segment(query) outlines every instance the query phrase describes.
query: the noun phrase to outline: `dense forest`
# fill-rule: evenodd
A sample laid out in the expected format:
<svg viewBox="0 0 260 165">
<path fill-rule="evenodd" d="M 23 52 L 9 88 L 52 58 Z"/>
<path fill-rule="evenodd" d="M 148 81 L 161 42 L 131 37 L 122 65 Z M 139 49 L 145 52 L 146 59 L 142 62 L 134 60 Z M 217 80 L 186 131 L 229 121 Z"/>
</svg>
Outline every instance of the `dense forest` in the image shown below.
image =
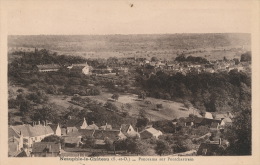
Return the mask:
<svg viewBox="0 0 260 165">
<path fill-rule="evenodd" d="M 137 80 L 139 85 L 146 91 L 146 95 L 149 96 L 164 99 L 174 100 L 178 99 L 190 101 L 195 107 L 202 111 L 214 112 L 227 111 L 238 111 L 244 107 L 251 107 L 251 76 L 244 73 L 235 71 L 216 73 L 206 73 L 196 74 L 190 73 L 186 75 L 179 73 L 171 76 L 162 72 L 158 72 L 154 75 L 147 79 L 140 76 Z"/>
</svg>

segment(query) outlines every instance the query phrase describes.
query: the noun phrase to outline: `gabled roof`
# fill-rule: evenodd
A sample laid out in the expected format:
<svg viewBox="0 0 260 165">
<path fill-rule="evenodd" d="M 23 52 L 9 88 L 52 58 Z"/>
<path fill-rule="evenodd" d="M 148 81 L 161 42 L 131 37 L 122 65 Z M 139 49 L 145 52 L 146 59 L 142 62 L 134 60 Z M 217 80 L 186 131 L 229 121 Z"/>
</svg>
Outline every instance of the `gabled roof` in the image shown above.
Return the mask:
<svg viewBox="0 0 260 165">
<path fill-rule="evenodd" d="M 60 150 L 60 143 L 52 142 L 37 142 L 33 144 L 32 149 L 32 153 L 36 153 L 49 152 L 49 153 L 51 152 L 58 153 Z"/>
<path fill-rule="evenodd" d="M 20 133 L 21 132 L 24 137 L 32 137 L 44 135 L 48 134 L 52 134 L 54 133 L 50 126 L 37 125 L 33 126 L 29 125 L 19 125 L 17 126 L 12 126 L 13 130 L 14 130 L 18 133 Z"/>
<path fill-rule="evenodd" d="M 96 125 L 94 124 L 90 124 L 92 125 L 88 125 L 86 129 L 97 130 L 100 128 Z"/>
<path fill-rule="evenodd" d="M 15 130 L 11 127 L 8 127 L 8 136 L 9 138 L 14 137 L 19 138 L 20 136 L 18 132 L 14 131 Z"/>
<path fill-rule="evenodd" d="M 162 135 L 162 132 L 152 127 L 151 127 L 149 128 L 148 128 L 140 132 L 141 139 L 142 138 L 150 138 L 154 136 L 157 136 Z"/>
<path fill-rule="evenodd" d="M 32 126 L 30 125 L 18 125 L 14 126 L 11 126 L 12 129 L 19 134 L 21 133 L 24 137 L 30 137 L 31 135 L 31 134 L 30 130 Z"/>
<path fill-rule="evenodd" d="M 49 134 L 53 134 L 54 132 L 51 128 L 50 126 L 36 125 L 32 127 L 31 126 L 30 133 L 31 131 L 31 136 L 39 136 Z"/>
<path fill-rule="evenodd" d="M 222 120 L 226 123 L 232 123 L 232 120 L 228 117 L 227 117 Z"/>
<path fill-rule="evenodd" d="M 213 117 L 211 113 L 209 112 L 205 112 L 205 118 L 209 119 L 213 119 Z"/>
<path fill-rule="evenodd" d="M 51 129 L 55 132 L 58 126 L 58 124 L 48 124 L 48 127 L 49 125 Z"/>
<path fill-rule="evenodd" d="M 130 124 L 123 124 L 122 123 L 121 128 L 122 133 L 126 133 L 128 130 L 130 126 Z"/>
</svg>

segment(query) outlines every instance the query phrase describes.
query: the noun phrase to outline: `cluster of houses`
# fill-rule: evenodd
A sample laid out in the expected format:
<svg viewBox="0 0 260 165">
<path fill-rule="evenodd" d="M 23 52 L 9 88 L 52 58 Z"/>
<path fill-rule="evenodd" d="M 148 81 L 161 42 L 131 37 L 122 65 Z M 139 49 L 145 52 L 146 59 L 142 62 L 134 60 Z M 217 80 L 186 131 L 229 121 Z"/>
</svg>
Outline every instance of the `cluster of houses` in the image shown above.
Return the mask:
<svg viewBox="0 0 260 165">
<path fill-rule="evenodd" d="M 231 125 L 232 124 L 232 120 L 234 117 L 234 115 L 232 113 L 228 112 L 224 114 L 216 114 L 214 118 L 210 112 L 205 112 L 203 116 L 201 117 L 194 116 L 192 117 L 188 117 L 180 119 L 174 119 L 173 121 L 173 125 L 177 126 L 192 127 L 206 126 L 210 128 L 212 131 L 217 130 L 222 130 L 226 127 Z"/>
<path fill-rule="evenodd" d="M 42 125 L 40 122 L 36 124 L 35 121 L 32 126 L 28 124 L 13 126 L 8 127 L 9 134 L 9 138 L 8 143 L 9 148 L 8 155 L 11 157 L 20 157 L 24 156 L 41 157 L 52 157 L 59 156 L 62 150 L 62 147 L 77 148 L 83 145 L 82 138 L 85 137 L 91 137 L 95 139 L 95 144 L 96 148 L 105 148 L 105 140 L 109 139 L 113 142 L 119 140 L 123 140 L 129 137 L 138 137 L 142 139 L 147 139 L 152 137 L 157 138 L 162 134 L 162 132 L 152 127 L 148 127 L 142 131 L 135 130 L 131 124 L 122 124 L 120 129 L 113 129 L 111 125 L 107 124 L 103 125 L 99 127 L 94 123 L 88 125 L 85 118 L 82 120 L 72 119 L 67 122 L 66 127 L 61 128 L 59 124 L 49 124 L 45 121 Z M 60 137 L 64 140 L 63 147 L 60 143 L 50 142 L 41 142 L 46 137 L 50 136 L 55 135 Z"/>
<path fill-rule="evenodd" d="M 61 128 L 59 124 L 52 124 L 45 122 L 35 122 L 31 125 L 27 124 L 13 126 L 9 126 L 8 131 L 8 148 L 9 146 L 8 155 L 11 157 L 23 157 L 27 156 L 34 157 L 55 157 L 60 155 L 64 148 L 79 148 L 84 144 L 83 137 L 91 137 L 96 140 L 94 142 L 95 148 L 104 149 L 106 144 L 106 140 L 114 141 L 123 140 L 130 137 L 138 137 L 141 139 L 148 139 L 153 138 L 158 139 L 158 137 L 164 134 L 151 126 L 148 126 L 140 132 L 130 124 L 122 124 L 119 129 L 113 129 L 111 124 L 106 124 L 99 127 L 94 122 L 89 125 L 84 117 L 82 120 L 75 119 L 71 119 L 66 123 L 66 127 Z M 205 126 L 209 127 L 211 132 L 220 132 L 227 126 L 232 124 L 233 115 L 228 112 L 224 114 L 217 114 L 213 117 L 212 113 L 206 112 L 202 117 L 190 116 L 185 118 L 175 119 L 172 122 L 174 128 L 178 128 L 179 126 L 189 128 L 197 128 L 200 126 Z M 213 155 L 222 143 L 222 139 L 216 137 L 213 140 L 201 143 L 196 155 Z M 55 142 L 42 142 L 43 139 L 52 135 L 61 136 L 63 140 L 63 144 Z"/>
<path fill-rule="evenodd" d="M 92 67 L 90 66 L 86 63 L 84 64 L 73 64 L 67 67 L 68 71 L 71 72 L 81 73 L 85 75 L 87 75 L 91 74 Z M 40 72 L 56 72 L 60 70 L 61 68 L 61 66 L 57 64 L 46 64 L 42 65 L 38 65 L 36 66 L 36 70 Z"/>
<path fill-rule="evenodd" d="M 183 63 L 178 62 L 174 61 L 173 62 L 167 61 L 163 61 L 151 62 L 148 60 L 146 60 L 142 62 L 141 61 L 139 65 L 142 69 L 144 75 L 154 74 L 158 71 L 163 71 L 166 73 L 170 74 L 181 73 L 185 75 L 190 72 L 199 74 L 202 73 L 208 73 L 225 72 L 229 72 L 232 70 L 236 70 L 239 72 L 250 72 L 250 63 L 248 62 L 241 62 L 237 65 L 234 60 L 228 60 L 226 61 L 222 60 L 212 61 L 211 60 L 209 64 L 195 64 L 187 62 Z"/>
</svg>

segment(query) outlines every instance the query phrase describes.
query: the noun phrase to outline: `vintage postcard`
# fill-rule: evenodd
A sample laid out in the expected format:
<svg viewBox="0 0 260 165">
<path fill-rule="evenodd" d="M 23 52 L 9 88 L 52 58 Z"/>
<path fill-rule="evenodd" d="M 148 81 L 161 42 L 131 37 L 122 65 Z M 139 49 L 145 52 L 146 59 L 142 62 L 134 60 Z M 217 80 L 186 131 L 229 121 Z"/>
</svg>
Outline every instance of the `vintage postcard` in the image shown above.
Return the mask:
<svg viewBox="0 0 260 165">
<path fill-rule="evenodd" d="M 83 1 L 62 1 L 0 0 L 1 60 L 1 158 L 1 164 L 74 164 L 78 165 L 93 164 L 176 164 L 209 164 L 259 164 L 259 104 L 257 91 L 259 90 L 259 0 L 220 1 L 206 0 L 139 1 L 135 0 Z"/>
</svg>

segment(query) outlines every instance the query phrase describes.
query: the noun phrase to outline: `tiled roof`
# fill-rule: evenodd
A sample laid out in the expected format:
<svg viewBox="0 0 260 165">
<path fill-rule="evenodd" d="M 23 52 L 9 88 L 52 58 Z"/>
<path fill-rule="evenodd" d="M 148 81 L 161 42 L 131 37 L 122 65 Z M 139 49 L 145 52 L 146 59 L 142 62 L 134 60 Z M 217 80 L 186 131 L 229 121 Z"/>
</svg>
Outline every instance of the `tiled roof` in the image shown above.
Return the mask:
<svg viewBox="0 0 260 165">
<path fill-rule="evenodd" d="M 49 134 L 54 134 L 54 132 L 51 128 L 50 126 L 36 125 L 30 128 L 31 136 L 39 136 Z"/>
<path fill-rule="evenodd" d="M 11 127 L 8 127 L 8 136 L 9 138 L 14 137 L 19 138 L 20 136 L 18 132 L 14 131 L 15 130 Z"/>
<path fill-rule="evenodd" d="M 58 124 L 48 124 L 48 127 L 49 125 L 54 132 L 55 132 L 57 128 Z"/>
<path fill-rule="evenodd" d="M 64 143 L 77 144 L 81 141 L 81 138 L 73 137 L 65 137 L 64 139 Z"/>
<path fill-rule="evenodd" d="M 158 130 L 154 129 L 156 128 L 151 127 L 149 128 L 148 128 L 144 130 L 141 132 L 140 133 L 141 138 L 149 138 L 154 136 L 158 136 L 162 134 L 162 132 Z"/>
<path fill-rule="evenodd" d="M 78 137 L 83 135 L 81 133 L 77 131 L 72 131 L 74 132 L 69 132 L 64 136 L 71 137 Z"/>
<path fill-rule="evenodd" d="M 33 144 L 32 148 L 32 152 L 35 153 L 48 152 L 52 152 L 56 153 L 60 151 L 60 144 L 55 142 L 37 142 Z"/>
<path fill-rule="evenodd" d="M 11 126 L 11 128 L 14 128 L 12 129 L 18 133 L 23 133 L 21 134 L 25 137 L 31 137 L 31 133 L 30 130 L 32 126 L 30 125 L 19 125 L 15 126 Z"/>
<path fill-rule="evenodd" d="M 222 120 L 226 123 L 232 123 L 232 120 L 228 117 L 226 118 L 225 118 Z"/>
<path fill-rule="evenodd" d="M 121 131 L 124 133 L 126 133 L 130 126 L 130 124 L 122 124 L 121 127 Z"/>
<path fill-rule="evenodd" d="M 32 137 L 44 135 L 48 134 L 52 134 L 54 133 L 50 126 L 37 125 L 33 126 L 29 125 L 20 125 L 16 126 L 12 126 L 13 129 L 18 133 L 20 133 L 21 132 L 24 137 Z"/>
<path fill-rule="evenodd" d="M 97 130 L 100 128 L 96 125 L 94 124 L 90 124 L 92 125 L 87 125 L 89 126 L 85 129 L 90 129 L 95 130 L 93 129 Z"/>
<path fill-rule="evenodd" d="M 92 136 L 94 131 L 95 130 L 83 129 L 79 129 L 79 133 L 83 136 Z"/>
</svg>

